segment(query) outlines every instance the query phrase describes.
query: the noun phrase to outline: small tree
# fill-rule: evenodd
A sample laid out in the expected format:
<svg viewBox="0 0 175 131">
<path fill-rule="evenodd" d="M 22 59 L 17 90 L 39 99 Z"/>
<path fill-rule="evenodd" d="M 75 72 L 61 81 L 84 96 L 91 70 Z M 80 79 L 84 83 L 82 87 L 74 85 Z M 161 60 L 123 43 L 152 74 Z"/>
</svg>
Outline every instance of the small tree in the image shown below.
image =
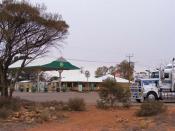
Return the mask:
<svg viewBox="0 0 175 131">
<path fill-rule="evenodd" d="M 101 87 L 99 94 L 101 101 L 105 102 L 103 103 L 109 105 L 110 107 L 114 107 L 115 102 L 120 102 L 125 103 L 129 101 L 130 97 L 130 93 L 129 89 L 122 87 L 119 83 L 118 85 L 114 79 L 107 78 L 109 79 L 106 79 L 101 85 L 102 89 Z"/>
<path fill-rule="evenodd" d="M 106 75 L 108 71 L 108 67 L 104 66 L 100 67 L 99 66 L 95 72 L 95 76 L 97 77 L 100 77 Z"/>
<path fill-rule="evenodd" d="M 131 61 L 130 63 L 126 60 L 122 61 L 117 67 L 117 71 L 120 72 L 121 76 L 122 77 L 126 79 L 132 78 L 130 79 L 133 80 L 134 65 L 133 61 L 132 63 Z"/>
</svg>

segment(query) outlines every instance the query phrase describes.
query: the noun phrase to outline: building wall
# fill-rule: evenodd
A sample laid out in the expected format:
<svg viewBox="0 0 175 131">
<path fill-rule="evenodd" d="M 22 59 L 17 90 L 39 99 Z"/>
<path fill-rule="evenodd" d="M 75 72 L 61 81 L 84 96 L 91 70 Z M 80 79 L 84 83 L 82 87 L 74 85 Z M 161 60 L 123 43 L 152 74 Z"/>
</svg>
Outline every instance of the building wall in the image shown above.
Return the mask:
<svg viewBox="0 0 175 131">
<path fill-rule="evenodd" d="M 26 92 L 43 92 L 46 90 L 44 89 L 48 87 L 47 86 L 45 82 L 39 82 L 39 83 L 38 87 L 36 82 L 17 82 L 15 86 L 15 90 L 17 91 Z"/>
<path fill-rule="evenodd" d="M 32 90 L 33 83 L 31 82 L 18 82 L 17 84 L 16 82 L 15 89 L 16 91 L 27 92 L 31 92 Z"/>
<path fill-rule="evenodd" d="M 48 83 L 48 84 L 47 86 L 45 82 L 40 82 L 39 87 L 38 89 L 37 87 L 37 83 L 28 82 L 22 83 L 24 82 L 18 82 L 15 87 L 16 92 L 17 91 L 28 92 L 36 92 L 36 91 L 43 92 L 45 91 L 45 87 L 48 92 L 55 92 L 59 90 L 57 90 L 59 87 L 59 82 L 52 82 Z M 67 91 L 96 91 L 100 89 L 100 84 L 102 83 L 88 82 L 90 83 L 84 82 L 62 82 L 62 89 L 65 89 Z M 129 87 L 129 84 L 127 83 L 117 83 L 123 86 L 121 87 Z M 35 90 L 34 89 L 35 87 Z"/>
<path fill-rule="evenodd" d="M 64 82 L 60 83 L 62 84 L 62 89 L 65 89 L 71 91 L 95 91 L 99 89 L 99 83 L 97 83 L 93 82 L 95 83 L 90 82 L 92 83 L 82 82 Z M 48 87 L 48 91 L 53 92 L 51 91 L 56 91 L 57 88 L 59 88 L 59 82 L 51 82 Z"/>
</svg>

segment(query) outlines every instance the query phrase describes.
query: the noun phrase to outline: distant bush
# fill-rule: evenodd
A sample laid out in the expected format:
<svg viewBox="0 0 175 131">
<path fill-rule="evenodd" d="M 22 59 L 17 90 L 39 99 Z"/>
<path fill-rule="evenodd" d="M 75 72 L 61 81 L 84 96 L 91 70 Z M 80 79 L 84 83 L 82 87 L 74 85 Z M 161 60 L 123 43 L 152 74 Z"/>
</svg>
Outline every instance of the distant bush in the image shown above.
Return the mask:
<svg viewBox="0 0 175 131">
<path fill-rule="evenodd" d="M 127 106 L 129 106 L 128 104 L 130 103 L 128 103 L 130 100 L 130 91 L 128 86 L 128 88 L 124 87 L 123 86 L 119 84 L 113 79 L 108 78 L 108 79 L 105 80 L 101 85 L 101 89 L 99 90 L 99 94 L 100 100 L 98 101 L 97 106 L 100 104 L 99 101 L 101 101 L 101 104 L 105 104 L 105 106 L 113 107 L 116 106 L 117 101 L 118 102 L 123 103 L 124 106 L 124 103 L 127 103 Z"/>
<path fill-rule="evenodd" d="M 140 110 L 138 110 L 137 114 L 136 112 L 137 116 L 150 116 L 157 115 L 158 114 L 166 111 L 166 107 L 163 102 L 157 101 L 148 101 L 150 102 L 145 102 L 141 104 Z"/>
<path fill-rule="evenodd" d="M 70 110 L 75 111 L 84 111 L 86 109 L 86 105 L 84 99 L 80 98 L 72 98 L 74 99 L 69 99 L 68 103 L 67 103 Z"/>
</svg>

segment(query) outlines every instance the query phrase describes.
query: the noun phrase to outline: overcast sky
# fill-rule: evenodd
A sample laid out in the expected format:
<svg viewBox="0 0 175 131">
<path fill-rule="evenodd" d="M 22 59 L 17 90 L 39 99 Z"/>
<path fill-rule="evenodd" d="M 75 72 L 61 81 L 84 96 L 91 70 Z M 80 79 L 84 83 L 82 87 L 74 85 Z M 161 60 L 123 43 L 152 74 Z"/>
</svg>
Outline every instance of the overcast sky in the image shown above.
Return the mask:
<svg viewBox="0 0 175 131">
<path fill-rule="evenodd" d="M 161 64 L 168 63 L 175 55 L 175 0 L 41 0 L 30 0 L 32 4 L 36 3 L 45 4 L 49 12 L 61 14 L 63 18 L 68 24 L 70 26 L 68 39 L 65 40 L 64 48 L 61 49 L 62 53 L 58 52 L 52 52 L 53 57 L 58 57 L 61 55 L 66 58 L 81 59 L 90 60 L 105 61 L 116 62 L 116 64 L 121 61 L 128 58 L 126 56 L 133 53 L 134 57 L 131 59 L 136 62 L 137 69 L 144 68 L 149 68 L 157 66 Z M 105 63 L 94 63 L 82 62 L 70 61 L 73 63 L 78 64 L 78 66 L 93 67 L 101 65 L 106 65 Z M 115 65 L 113 63 L 107 65 Z"/>
</svg>

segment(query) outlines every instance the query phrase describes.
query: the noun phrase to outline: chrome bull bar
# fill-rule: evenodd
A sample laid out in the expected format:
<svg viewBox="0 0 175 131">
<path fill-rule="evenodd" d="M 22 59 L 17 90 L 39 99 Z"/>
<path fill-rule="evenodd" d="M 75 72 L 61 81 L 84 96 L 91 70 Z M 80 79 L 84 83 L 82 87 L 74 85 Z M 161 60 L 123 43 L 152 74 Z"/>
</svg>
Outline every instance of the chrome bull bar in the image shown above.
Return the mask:
<svg viewBox="0 0 175 131">
<path fill-rule="evenodd" d="M 143 97 L 143 88 L 140 86 L 132 86 L 131 84 L 130 88 L 131 96 L 132 99 L 142 99 Z"/>
</svg>

